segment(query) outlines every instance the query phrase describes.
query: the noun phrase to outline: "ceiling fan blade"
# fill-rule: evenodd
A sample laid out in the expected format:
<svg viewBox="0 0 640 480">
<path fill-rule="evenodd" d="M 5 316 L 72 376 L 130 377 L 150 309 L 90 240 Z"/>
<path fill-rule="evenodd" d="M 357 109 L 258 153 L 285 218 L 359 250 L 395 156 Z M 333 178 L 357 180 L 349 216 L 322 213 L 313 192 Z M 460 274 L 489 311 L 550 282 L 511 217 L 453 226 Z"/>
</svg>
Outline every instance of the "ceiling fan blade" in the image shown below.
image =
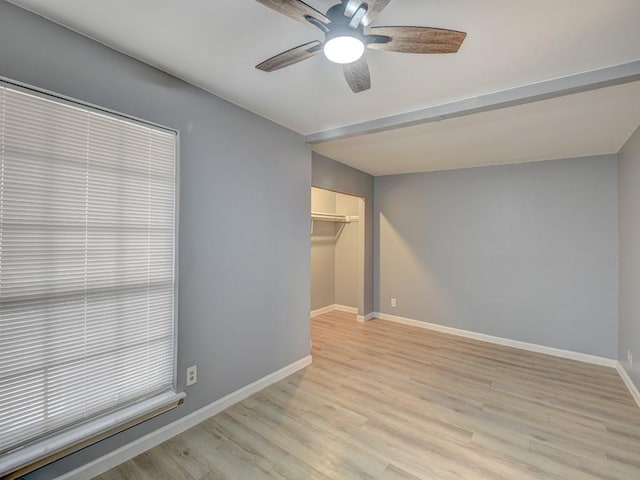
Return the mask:
<svg viewBox="0 0 640 480">
<path fill-rule="evenodd" d="M 456 53 L 459 49 L 466 36 L 466 33 L 452 30 L 424 27 L 398 26 L 380 26 L 369 29 L 367 33 L 371 36 L 372 41 L 367 44 L 369 48 L 405 53 L 435 54 L 440 53 Z M 383 37 L 389 37 L 388 41 Z"/>
<path fill-rule="evenodd" d="M 330 20 L 322 13 L 300 0 L 255 0 L 267 7 L 277 12 L 306 24 L 310 24 L 306 17 L 311 17 L 324 24 L 329 24 Z"/>
<path fill-rule="evenodd" d="M 364 0 L 343 0 L 343 3 L 346 2 L 344 13 L 344 15 L 350 18 L 354 15 L 358 8 L 363 2 L 364 4 Z"/>
<path fill-rule="evenodd" d="M 352 63 L 343 65 L 343 70 L 345 78 L 354 94 L 367 90 L 371 87 L 370 76 L 368 65 L 364 56 L 363 55 L 360 59 Z"/>
<path fill-rule="evenodd" d="M 362 21 L 363 26 L 368 26 L 377 15 L 386 7 L 387 7 L 391 0 L 372 0 L 368 2 L 368 10 Z"/>
<path fill-rule="evenodd" d="M 257 65 L 255 68 L 267 72 L 271 72 L 291 65 L 312 57 L 321 51 L 321 42 L 316 40 L 311 42 L 298 46 L 272 57 Z"/>
</svg>

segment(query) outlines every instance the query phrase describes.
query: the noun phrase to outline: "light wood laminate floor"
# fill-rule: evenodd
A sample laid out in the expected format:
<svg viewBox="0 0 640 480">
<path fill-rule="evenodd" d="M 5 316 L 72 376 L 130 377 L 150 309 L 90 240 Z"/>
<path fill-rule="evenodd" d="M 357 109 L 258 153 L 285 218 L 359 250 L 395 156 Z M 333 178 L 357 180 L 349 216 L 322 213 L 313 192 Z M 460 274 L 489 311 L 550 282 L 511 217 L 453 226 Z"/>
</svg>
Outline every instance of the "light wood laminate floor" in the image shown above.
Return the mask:
<svg viewBox="0 0 640 480">
<path fill-rule="evenodd" d="M 359 325 L 352 315 L 334 312 L 312 320 L 313 364 L 192 429 L 98 477 L 98 480 L 146 479 L 161 480 L 264 479 L 495 480 L 561 479 L 582 480 L 640 480 L 640 411 L 615 370 L 377 320 Z"/>
</svg>

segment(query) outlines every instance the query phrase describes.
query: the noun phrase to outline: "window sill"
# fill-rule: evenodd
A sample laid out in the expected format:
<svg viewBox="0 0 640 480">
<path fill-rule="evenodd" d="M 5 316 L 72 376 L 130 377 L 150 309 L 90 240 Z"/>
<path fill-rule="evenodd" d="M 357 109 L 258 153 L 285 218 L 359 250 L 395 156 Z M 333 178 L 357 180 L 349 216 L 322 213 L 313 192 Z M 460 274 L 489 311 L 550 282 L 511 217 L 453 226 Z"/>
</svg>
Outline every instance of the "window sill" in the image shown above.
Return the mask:
<svg viewBox="0 0 640 480">
<path fill-rule="evenodd" d="M 2 456 L 0 460 L 0 476 L 4 480 L 11 480 L 17 478 L 65 456 L 174 408 L 180 404 L 187 395 L 184 393 L 166 392 L 112 413 L 87 422 L 57 434 L 45 438 L 35 443 L 16 449 Z"/>
</svg>

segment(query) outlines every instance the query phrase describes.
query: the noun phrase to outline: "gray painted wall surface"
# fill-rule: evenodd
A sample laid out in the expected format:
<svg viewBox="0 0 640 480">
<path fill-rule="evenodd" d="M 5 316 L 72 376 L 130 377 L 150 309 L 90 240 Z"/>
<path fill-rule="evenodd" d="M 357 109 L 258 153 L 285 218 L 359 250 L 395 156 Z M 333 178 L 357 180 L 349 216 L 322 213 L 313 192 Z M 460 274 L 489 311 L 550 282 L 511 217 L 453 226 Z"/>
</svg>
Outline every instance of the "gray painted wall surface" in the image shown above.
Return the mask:
<svg viewBox="0 0 640 480">
<path fill-rule="evenodd" d="M 418 174 L 375 177 L 375 211 L 379 242 L 376 252 L 376 311 L 517 340 L 611 358 L 617 358 L 617 190 L 616 155 Z M 397 308 L 390 307 L 391 297 L 397 298 Z"/>
<path fill-rule="evenodd" d="M 360 288 L 362 284 L 358 281 L 359 269 L 359 257 L 361 250 L 360 226 L 358 222 L 351 222 L 336 227 L 340 232 L 335 244 L 335 304 L 353 307 L 361 307 L 359 300 Z M 360 199 L 353 196 L 336 193 L 336 213 L 349 216 L 358 216 Z M 358 311 L 362 315 L 369 312 Z"/>
<path fill-rule="evenodd" d="M 198 384 L 189 388 L 185 404 L 170 412 L 70 456 L 28 476 L 32 479 L 51 479 L 158 428 L 309 354 L 309 270 L 310 152 L 299 135 L 170 76 L 14 6 L 0 0 L 0 75 L 181 130 L 181 155 L 179 271 L 178 390 L 184 390 L 186 366 L 198 364 Z"/>
<path fill-rule="evenodd" d="M 374 182 L 374 177 L 370 175 L 313 152 L 312 153 L 312 185 L 322 188 L 365 198 L 365 254 L 364 273 L 365 277 L 364 290 L 364 306 L 365 314 L 374 311 L 373 270 L 374 228 L 373 224 Z"/>
<path fill-rule="evenodd" d="M 636 386 L 640 390 L 640 127 L 631 137 L 620 152 L 618 161 L 619 203 L 619 311 L 620 318 L 619 325 L 619 354 L 618 359 L 629 374 Z M 631 351 L 634 357 L 633 368 L 627 362 L 627 350 Z"/>
<path fill-rule="evenodd" d="M 313 232 L 311 236 L 311 310 L 317 310 L 335 304 L 335 232 L 333 223 L 315 221 L 313 225 Z M 336 194 L 330 191 L 316 188 L 311 188 L 311 210 L 319 212 L 334 213 L 336 208 Z"/>
</svg>

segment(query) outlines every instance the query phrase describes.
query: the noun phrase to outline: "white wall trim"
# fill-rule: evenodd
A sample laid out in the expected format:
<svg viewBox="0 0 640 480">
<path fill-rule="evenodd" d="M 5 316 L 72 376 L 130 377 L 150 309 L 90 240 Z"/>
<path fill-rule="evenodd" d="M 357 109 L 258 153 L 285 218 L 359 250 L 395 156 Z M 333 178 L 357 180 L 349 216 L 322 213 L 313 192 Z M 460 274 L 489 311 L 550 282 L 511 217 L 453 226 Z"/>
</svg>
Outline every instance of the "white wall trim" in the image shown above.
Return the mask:
<svg viewBox="0 0 640 480">
<path fill-rule="evenodd" d="M 311 318 L 334 311 L 340 311 L 354 314 L 358 314 L 358 310 L 357 307 L 353 307 L 336 304 L 334 304 L 315 310 L 311 311 L 310 314 Z"/>
<path fill-rule="evenodd" d="M 376 312 L 375 317 L 384 320 L 440 332 L 486 342 L 520 349 L 593 364 L 615 368 L 617 368 L 617 360 L 566 350 L 520 341 L 455 328 L 412 319 Z"/>
<path fill-rule="evenodd" d="M 361 323 L 364 323 L 373 319 L 376 318 L 377 313 L 375 312 L 370 312 L 370 313 L 364 316 L 360 315 L 357 315 L 357 321 Z"/>
<path fill-rule="evenodd" d="M 335 304 L 334 306 L 333 304 L 334 310 L 345 312 L 347 313 L 358 314 L 358 308 L 356 307 L 352 307 L 343 305 Z"/>
<path fill-rule="evenodd" d="M 638 406 L 640 407 L 640 392 L 636 386 L 633 382 L 628 373 L 619 360 L 616 366 L 617 371 L 627 387 Z"/>
<path fill-rule="evenodd" d="M 312 318 L 323 314 L 328 313 L 334 310 L 334 305 L 328 305 L 330 306 L 323 307 L 319 309 L 313 310 L 310 313 L 310 317 Z"/>
<path fill-rule="evenodd" d="M 312 363 L 312 358 L 310 355 L 289 365 L 229 394 L 214 402 L 136 440 L 74 470 L 58 477 L 57 480 L 85 480 L 99 475 L 183 432 L 271 385 L 281 380 Z"/>
</svg>

